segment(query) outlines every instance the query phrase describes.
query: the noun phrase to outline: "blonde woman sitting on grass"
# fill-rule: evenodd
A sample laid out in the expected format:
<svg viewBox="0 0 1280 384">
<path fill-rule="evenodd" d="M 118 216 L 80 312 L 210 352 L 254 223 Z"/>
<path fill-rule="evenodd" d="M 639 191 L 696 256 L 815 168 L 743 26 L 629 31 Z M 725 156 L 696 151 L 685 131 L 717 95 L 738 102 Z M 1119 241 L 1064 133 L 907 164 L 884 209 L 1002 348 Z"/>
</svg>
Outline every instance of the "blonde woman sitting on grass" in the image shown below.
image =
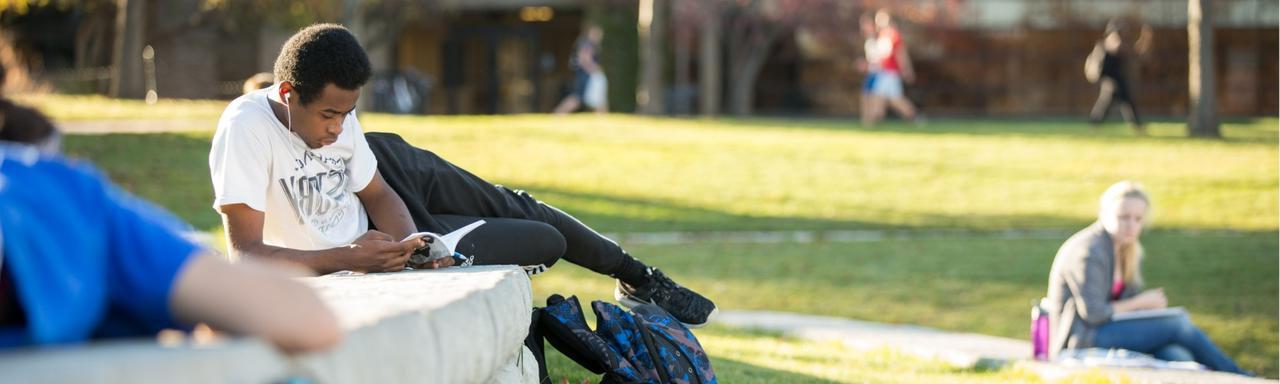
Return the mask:
<svg viewBox="0 0 1280 384">
<path fill-rule="evenodd" d="M 1149 354 L 1163 360 L 1176 361 L 1193 360 L 1213 370 L 1253 375 L 1240 368 L 1208 339 L 1206 335 L 1190 321 L 1185 312 L 1173 312 L 1165 315 L 1116 321 L 1112 315 L 1135 311 L 1167 308 L 1167 298 L 1161 288 L 1143 290 L 1141 267 L 1143 251 L 1139 238 L 1148 218 L 1150 200 L 1139 184 L 1123 181 L 1109 187 L 1101 197 L 1098 221 L 1075 234 L 1062 245 L 1056 256 L 1051 270 L 1047 297 L 1050 320 L 1050 353 L 1053 358 L 1064 348 L 1092 348 L 1123 349 Z"/>
</svg>

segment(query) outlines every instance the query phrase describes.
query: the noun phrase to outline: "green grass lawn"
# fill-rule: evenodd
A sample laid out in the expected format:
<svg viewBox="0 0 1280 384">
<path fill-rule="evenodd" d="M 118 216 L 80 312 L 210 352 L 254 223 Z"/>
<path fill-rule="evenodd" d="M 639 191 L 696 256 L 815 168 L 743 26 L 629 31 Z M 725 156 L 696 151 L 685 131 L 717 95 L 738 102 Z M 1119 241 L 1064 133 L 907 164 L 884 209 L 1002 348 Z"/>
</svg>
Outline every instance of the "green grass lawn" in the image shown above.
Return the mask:
<svg viewBox="0 0 1280 384">
<path fill-rule="evenodd" d="M 1043 295 L 1053 253 L 1063 239 L 1003 239 L 986 231 L 1004 229 L 1052 229 L 1067 234 L 1088 224 L 1096 213 L 1097 196 L 1112 182 L 1131 178 L 1145 183 L 1154 197 L 1154 230 L 1145 236 L 1147 285 L 1165 287 L 1172 305 L 1188 306 L 1196 323 L 1246 368 L 1277 376 L 1277 278 L 1278 167 L 1276 118 L 1227 122 L 1224 140 L 1187 139 L 1177 122 L 1153 123 L 1150 137 L 1135 137 L 1119 124 L 1091 132 L 1083 122 L 1014 120 L 937 120 L 922 128 L 894 123 L 866 130 L 853 121 L 790 119 L 664 119 L 624 116 L 404 117 L 371 114 L 360 119 L 368 131 L 394 131 L 493 182 L 527 190 L 604 231 L 847 229 L 964 229 L 968 233 L 853 243 L 765 244 L 706 242 L 684 246 L 628 245 L 629 251 L 711 296 L 726 309 L 768 309 L 920 325 L 1012 337 L 1026 337 L 1028 302 Z M 714 327 L 698 331 L 725 382 L 977 381 L 994 382 L 1029 380 L 1018 367 L 992 372 L 958 371 L 936 362 L 914 360 L 885 351 L 855 351 L 749 331 Z M 122 185 L 173 210 L 200 229 L 215 230 L 220 224 L 212 209 L 206 159 L 211 132 L 173 134 L 71 136 L 66 151 L 94 160 Z M 553 292 L 599 298 L 608 296 L 612 281 L 564 264 L 535 279 L 536 302 Z M 90 98 L 81 104 L 42 101 L 52 116 L 79 120 L 100 112 L 115 120 L 150 117 L 155 107 Z M 174 104 L 173 109 L 188 108 L 213 129 L 216 103 Z M 579 383 L 586 373 L 557 356 L 551 366 Z"/>
<path fill-rule="evenodd" d="M 1187 140 L 1174 124 L 1154 124 L 1151 138 L 1132 138 L 1120 126 L 1095 134 L 1079 123 L 999 121 L 935 121 L 925 130 L 891 124 L 875 130 L 861 129 L 852 121 L 687 120 L 628 117 L 558 119 L 549 117 L 408 118 L 372 116 L 364 120 L 369 130 L 392 130 L 491 180 L 536 191 L 600 227 L 610 230 L 828 228 L 1073 228 L 1092 219 L 1101 190 L 1120 179 L 1138 179 L 1155 194 L 1157 225 L 1170 228 L 1268 230 L 1277 228 L 1276 120 L 1227 126 L 1228 141 Z"/>
<path fill-rule="evenodd" d="M 605 231 L 764 229 L 938 228 L 990 229 L 1011 228 L 1075 228 L 1087 223 L 1095 213 L 1097 195 L 1114 181 L 1133 178 L 1146 184 L 1155 198 L 1154 227 L 1201 230 L 1274 230 L 1277 225 L 1277 163 L 1275 119 L 1226 126 L 1229 140 L 1192 140 L 1173 136 L 1180 128 L 1172 124 L 1154 124 L 1152 138 L 1129 138 L 1120 127 L 1093 134 L 1079 124 L 984 121 L 933 122 L 927 132 L 891 125 L 879 130 L 864 130 L 851 123 L 706 121 L 626 117 L 558 119 L 547 117 L 406 118 L 374 115 L 362 119 L 369 130 L 393 131 L 494 182 L 530 190 Z M 205 166 L 210 133 L 121 135 L 68 140 L 68 152 L 92 157 L 126 182 L 179 178 L 202 182 L 174 190 L 172 183 L 147 183 L 168 193 L 143 195 L 161 200 L 203 229 L 219 225 L 214 213 L 199 203 L 194 211 L 176 201 L 211 201 Z M 145 150 L 119 151 L 121 145 Z"/>
</svg>

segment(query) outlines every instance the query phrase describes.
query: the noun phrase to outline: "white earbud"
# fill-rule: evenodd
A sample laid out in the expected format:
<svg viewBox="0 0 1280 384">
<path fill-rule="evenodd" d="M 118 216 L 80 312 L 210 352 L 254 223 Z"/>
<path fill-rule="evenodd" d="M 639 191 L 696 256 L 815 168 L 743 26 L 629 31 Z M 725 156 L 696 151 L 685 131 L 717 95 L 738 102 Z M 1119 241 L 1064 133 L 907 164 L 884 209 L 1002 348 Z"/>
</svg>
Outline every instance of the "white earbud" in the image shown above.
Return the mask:
<svg viewBox="0 0 1280 384">
<path fill-rule="evenodd" d="M 291 112 L 289 104 L 290 93 L 287 92 L 283 94 L 284 100 L 284 104 L 286 108 L 287 127 L 291 132 L 293 131 L 291 121 Z"/>
</svg>

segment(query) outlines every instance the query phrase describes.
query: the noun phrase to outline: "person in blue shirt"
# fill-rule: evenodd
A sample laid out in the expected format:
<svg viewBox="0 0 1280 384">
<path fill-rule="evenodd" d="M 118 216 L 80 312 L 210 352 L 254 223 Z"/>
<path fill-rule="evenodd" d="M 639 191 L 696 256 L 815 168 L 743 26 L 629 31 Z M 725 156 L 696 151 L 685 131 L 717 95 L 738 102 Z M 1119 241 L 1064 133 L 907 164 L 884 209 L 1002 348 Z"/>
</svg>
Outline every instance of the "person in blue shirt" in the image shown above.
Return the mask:
<svg viewBox="0 0 1280 384">
<path fill-rule="evenodd" d="M 329 348 L 342 337 L 335 316 L 309 287 L 288 278 L 304 269 L 284 265 L 230 264 L 185 236 L 188 226 L 165 211 L 114 186 L 89 163 L 66 159 L 56 153 L 59 137 L 51 122 L 36 111 L 0 98 L 0 350 L 25 346 L 79 343 L 94 338 L 150 336 L 166 328 L 187 328 L 200 321 L 222 331 L 265 338 L 289 353 Z"/>
</svg>

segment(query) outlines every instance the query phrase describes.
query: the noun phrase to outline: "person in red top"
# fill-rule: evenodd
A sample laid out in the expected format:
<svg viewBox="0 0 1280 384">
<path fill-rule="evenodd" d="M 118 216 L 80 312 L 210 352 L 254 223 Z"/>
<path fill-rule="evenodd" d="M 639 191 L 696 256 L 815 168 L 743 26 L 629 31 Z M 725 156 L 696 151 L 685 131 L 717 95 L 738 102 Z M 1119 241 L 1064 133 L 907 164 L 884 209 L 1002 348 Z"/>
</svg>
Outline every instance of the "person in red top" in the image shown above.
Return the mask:
<svg viewBox="0 0 1280 384">
<path fill-rule="evenodd" d="M 884 117 L 886 106 L 891 107 L 906 120 L 917 121 L 917 112 L 915 107 L 904 95 L 902 84 L 904 80 L 909 83 L 914 81 L 914 73 L 908 53 L 900 34 L 887 10 L 881 9 L 875 14 L 875 21 L 878 32 L 874 46 L 875 54 L 870 56 L 876 57 L 879 69 L 875 82 L 871 90 L 871 96 L 867 104 L 868 110 L 864 123 L 874 124 Z"/>
</svg>

